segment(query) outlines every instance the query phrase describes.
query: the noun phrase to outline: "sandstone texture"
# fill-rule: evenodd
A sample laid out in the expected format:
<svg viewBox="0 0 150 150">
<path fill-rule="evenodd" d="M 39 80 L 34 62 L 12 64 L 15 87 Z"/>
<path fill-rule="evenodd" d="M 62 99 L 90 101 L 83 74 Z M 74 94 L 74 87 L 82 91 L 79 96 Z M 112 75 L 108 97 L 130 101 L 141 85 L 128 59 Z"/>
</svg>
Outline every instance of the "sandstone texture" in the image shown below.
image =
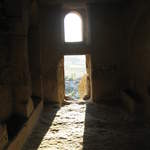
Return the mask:
<svg viewBox="0 0 150 150">
<path fill-rule="evenodd" d="M 116 106 L 111 106 L 107 104 L 99 104 L 99 105 L 91 103 L 79 102 L 73 102 L 68 105 L 66 105 L 59 109 L 55 106 L 47 106 L 44 110 L 38 123 L 30 137 L 24 146 L 23 150 L 37 150 L 35 149 L 42 150 L 149 150 L 150 148 L 149 137 L 150 139 L 150 133 L 149 124 L 144 123 L 141 119 L 134 116 L 130 116 L 124 111 L 120 108 Z"/>
</svg>

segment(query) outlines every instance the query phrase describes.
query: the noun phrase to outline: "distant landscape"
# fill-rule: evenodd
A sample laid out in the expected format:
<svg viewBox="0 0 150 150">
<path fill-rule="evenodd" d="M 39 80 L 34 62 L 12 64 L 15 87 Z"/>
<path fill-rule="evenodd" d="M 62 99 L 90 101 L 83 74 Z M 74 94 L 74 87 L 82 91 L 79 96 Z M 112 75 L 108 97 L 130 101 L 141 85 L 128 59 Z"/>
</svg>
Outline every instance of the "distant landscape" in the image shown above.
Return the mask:
<svg viewBox="0 0 150 150">
<path fill-rule="evenodd" d="M 82 77 L 86 72 L 86 60 L 85 55 L 77 55 L 71 56 L 67 55 L 69 56 L 65 56 L 64 60 L 65 76 L 65 90 L 66 96 L 69 96 L 73 98 L 74 99 L 80 99 L 78 92 L 78 86 L 80 81 Z"/>
</svg>

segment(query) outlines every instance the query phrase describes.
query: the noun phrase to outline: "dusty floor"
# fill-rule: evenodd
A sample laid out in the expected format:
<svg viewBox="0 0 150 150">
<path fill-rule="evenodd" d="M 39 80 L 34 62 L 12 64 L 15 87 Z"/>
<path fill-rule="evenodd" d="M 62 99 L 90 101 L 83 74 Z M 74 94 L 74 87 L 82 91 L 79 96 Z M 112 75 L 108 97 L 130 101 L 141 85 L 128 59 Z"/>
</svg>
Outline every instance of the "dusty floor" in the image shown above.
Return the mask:
<svg viewBox="0 0 150 150">
<path fill-rule="evenodd" d="M 83 150 L 143 150 L 150 150 L 150 127 L 148 124 L 141 122 L 143 121 L 135 118 L 137 117 L 130 118 L 128 114 L 117 106 L 113 107 L 107 104 L 96 105 L 91 103 L 87 104 L 83 103 L 71 103 L 73 104 L 63 106 L 60 110 L 55 106 L 50 106 L 45 108 L 40 118 L 39 122 L 25 145 L 24 146 L 24 150 Z"/>
</svg>

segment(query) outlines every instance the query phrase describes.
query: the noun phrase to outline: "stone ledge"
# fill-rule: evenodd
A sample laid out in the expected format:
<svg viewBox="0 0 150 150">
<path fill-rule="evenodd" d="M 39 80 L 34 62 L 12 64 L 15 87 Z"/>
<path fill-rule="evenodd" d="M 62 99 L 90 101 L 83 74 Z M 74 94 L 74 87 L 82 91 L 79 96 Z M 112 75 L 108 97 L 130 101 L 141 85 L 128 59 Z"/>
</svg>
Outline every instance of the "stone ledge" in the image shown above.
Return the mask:
<svg viewBox="0 0 150 150">
<path fill-rule="evenodd" d="M 135 101 L 133 97 L 127 94 L 126 92 L 122 91 L 121 92 L 121 98 L 124 106 L 126 110 L 130 113 L 135 113 L 135 108 L 136 110 L 135 106 L 136 108 L 135 104 Z"/>
<path fill-rule="evenodd" d="M 8 143 L 8 136 L 7 129 L 6 125 L 1 125 L 0 123 L 0 150 L 4 149 Z"/>
<path fill-rule="evenodd" d="M 34 110 L 34 106 L 32 105 L 34 105 L 32 100 L 30 97 L 29 100 L 27 102 L 23 103 L 17 103 L 16 106 L 16 113 L 19 114 L 23 115 L 25 117 L 29 118 L 32 113 Z"/>
<path fill-rule="evenodd" d="M 17 135 L 13 140 L 13 141 L 10 142 L 7 148 L 7 150 L 19 150 L 23 147 L 23 143 L 24 144 L 31 133 L 36 123 L 37 122 L 41 112 L 43 108 L 43 101 L 40 101 L 40 102 L 37 106 L 28 120 L 23 126 L 19 133 Z"/>
<path fill-rule="evenodd" d="M 123 90 L 119 93 L 121 94 L 121 99 L 124 106 L 128 112 L 133 114 L 135 113 L 142 112 L 142 108 L 143 110 L 142 105 L 143 105 L 141 100 L 140 98 L 134 91 L 130 90 Z"/>
</svg>

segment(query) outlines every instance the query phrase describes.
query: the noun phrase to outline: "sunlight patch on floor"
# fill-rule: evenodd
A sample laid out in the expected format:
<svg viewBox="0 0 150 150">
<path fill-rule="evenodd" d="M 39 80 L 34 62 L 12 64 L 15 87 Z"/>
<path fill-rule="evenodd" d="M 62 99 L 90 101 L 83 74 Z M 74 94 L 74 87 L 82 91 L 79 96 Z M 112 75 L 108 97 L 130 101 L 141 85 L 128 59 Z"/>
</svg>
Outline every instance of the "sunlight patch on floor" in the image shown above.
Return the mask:
<svg viewBox="0 0 150 150">
<path fill-rule="evenodd" d="M 82 150 L 83 148 L 83 140 L 85 124 L 85 120 L 86 104 L 79 104 L 73 103 L 75 104 L 66 105 L 61 108 L 57 113 L 48 131 L 45 135 L 38 148 L 38 150 L 48 149 L 53 150 Z"/>
</svg>

